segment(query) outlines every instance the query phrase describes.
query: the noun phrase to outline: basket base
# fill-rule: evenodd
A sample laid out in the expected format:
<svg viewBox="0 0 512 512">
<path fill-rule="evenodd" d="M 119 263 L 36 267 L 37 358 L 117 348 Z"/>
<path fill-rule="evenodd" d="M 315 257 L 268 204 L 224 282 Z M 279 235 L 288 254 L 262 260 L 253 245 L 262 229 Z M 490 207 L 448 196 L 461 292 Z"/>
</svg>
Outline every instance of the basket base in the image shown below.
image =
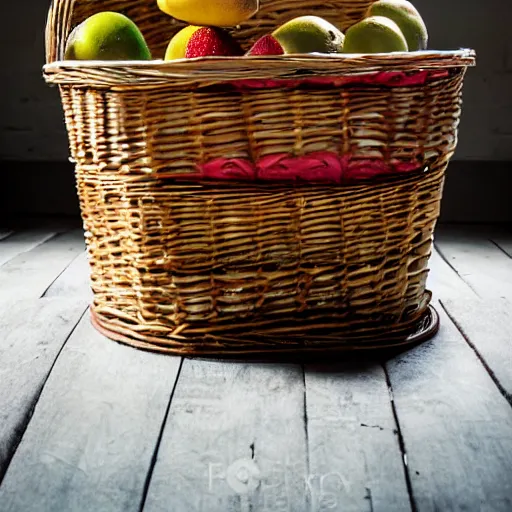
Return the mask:
<svg viewBox="0 0 512 512">
<path fill-rule="evenodd" d="M 301 361 L 307 357 L 307 361 L 316 360 L 338 354 L 346 356 L 363 355 L 391 355 L 402 349 L 411 347 L 427 341 L 437 334 L 440 325 L 439 316 L 435 308 L 430 304 L 423 315 L 412 324 L 390 326 L 367 334 L 343 334 L 329 333 L 329 341 L 320 341 L 325 337 L 308 334 L 299 339 L 282 337 L 282 341 L 279 345 L 255 341 L 249 342 L 246 336 L 237 342 L 236 335 L 231 335 L 229 344 L 217 341 L 212 337 L 205 337 L 205 343 L 191 342 L 184 337 L 182 341 L 161 339 L 157 341 L 143 341 L 114 330 L 112 324 L 91 309 L 91 320 L 94 328 L 110 339 L 142 350 L 188 357 L 197 357 L 235 359 L 274 359 Z"/>
</svg>

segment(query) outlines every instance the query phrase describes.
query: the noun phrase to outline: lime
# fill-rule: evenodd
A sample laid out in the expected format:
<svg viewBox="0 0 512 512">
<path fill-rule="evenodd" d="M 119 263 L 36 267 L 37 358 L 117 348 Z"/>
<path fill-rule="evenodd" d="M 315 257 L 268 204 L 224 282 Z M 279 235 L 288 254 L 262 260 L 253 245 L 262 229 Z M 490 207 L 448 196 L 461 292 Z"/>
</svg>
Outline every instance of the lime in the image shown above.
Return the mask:
<svg viewBox="0 0 512 512">
<path fill-rule="evenodd" d="M 70 60 L 151 60 L 151 53 L 141 32 L 134 22 L 122 14 L 115 12 L 106 11 L 92 15 L 73 29 L 67 41 L 65 59 Z"/>
<path fill-rule="evenodd" d="M 274 31 L 272 35 L 280 44 L 283 48 L 286 54 L 317 53 L 335 53 L 340 52 L 343 46 L 344 34 L 336 27 L 329 22 L 322 18 L 317 16 L 301 16 L 293 19 L 283 24 Z"/>
<path fill-rule="evenodd" d="M 379 0 L 370 6 L 367 13 L 368 16 L 383 16 L 392 20 L 399 26 L 407 41 L 409 50 L 411 51 L 426 50 L 428 43 L 428 33 L 426 25 L 420 14 L 411 2 L 407 0 Z"/>
<path fill-rule="evenodd" d="M 408 51 L 408 46 L 405 37 L 396 23 L 388 18 L 379 16 L 372 16 L 362 20 L 351 27 L 347 30 L 343 49 L 344 53 L 377 53 L 400 52 Z"/>
</svg>

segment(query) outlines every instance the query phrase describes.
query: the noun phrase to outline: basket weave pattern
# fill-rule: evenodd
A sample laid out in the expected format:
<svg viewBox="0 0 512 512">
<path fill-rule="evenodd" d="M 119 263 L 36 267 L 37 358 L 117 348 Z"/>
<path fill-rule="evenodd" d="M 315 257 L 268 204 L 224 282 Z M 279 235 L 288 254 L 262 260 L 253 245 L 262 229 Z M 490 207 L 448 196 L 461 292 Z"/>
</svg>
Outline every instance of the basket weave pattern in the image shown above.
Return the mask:
<svg viewBox="0 0 512 512">
<path fill-rule="evenodd" d="M 437 221 L 446 167 L 456 147 L 463 79 L 473 55 L 413 54 L 383 57 L 239 59 L 209 58 L 180 63 L 80 64 L 54 62 L 45 68 L 45 78 L 60 88 L 90 259 L 94 302 L 92 309 L 96 325 L 137 346 L 187 354 L 261 351 L 301 346 L 354 348 L 366 344 L 364 334 L 407 329 L 427 311 L 431 294 L 425 287 L 434 229 Z M 291 168 L 302 164 L 330 166 L 331 158 L 345 163 L 341 178 L 363 172 L 370 165 L 408 171 L 370 183 L 288 183 L 232 180 L 248 167 L 254 169 L 277 155 L 284 156 Z M 357 21 L 370 2 L 263 2 L 260 14 L 235 32 L 240 41 L 248 42 L 295 15 L 316 13 L 345 27 Z M 64 39 L 77 22 L 99 10 L 117 10 L 115 2 L 88 1 L 78 4 L 57 0 L 50 12 L 47 35 L 47 55 L 50 63 L 62 55 Z M 155 8 L 157 2 L 133 2 L 121 10 L 137 22 L 154 51 L 162 51 L 176 25 Z M 390 73 L 413 76 L 420 70 L 435 72 L 413 86 L 365 82 L 364 77 Z M 228 162 L 227 180 L 208 180 L 204 170 L 214 161 Z M 307 79 L 329 78 L 321 85 Z"/>
<path fill-rule="evenodd" d="M 297 189 L 279 186 L 177 185 L 171 180 L 133 180 L 120 186 L 118 180 L 92 180 L 87 171 L 78 171 L 79 190 L 92 259 L 96 314 L 131 324 L 137 333 L 150 335 L 155 332 L 170 335 L 185 331 L 191 336 L 254 328 L 263 333 L 285 325 L 289 332 L 332 326 L 359 327 L 398 322 L 408 315 L 418 316 L 427 306 L 425 289 L 426 269 L 434 223 L 438 213 L 442 173 L 434 168 L 431 173 L 375 188 L 371 198 L 374 204 L 367 204 L 365 187 L 334 190 L 317 186 Z"/>
<path fill-rule="evenodd" d="M 220 158 L 247 161 L 257 164 L 266 157 L 277 155 L 300 157 L 317 153 L 324 153 L 348 157 L 355 165 L 359 161 L 378 161 L 391 168 L 401 164 L 416 169 L 453 153 L 457 142 L 457 130 L 463 72 L 459 71 L 421 85 L 402 87 L 385 87 L 360 85 L 330 86 L 315 88 L 278 88 L 249 90 L 201 88 L 195 91 L 163 88 L 131 91 L 128 85 L 121 91 L 62 86 L 64 102 L 71 140 L 72 155 L 80 165 L 111 169 L 128 175 L 155 173 L 167 177 L 200 174 L 199 166 Z"/>
</svg>

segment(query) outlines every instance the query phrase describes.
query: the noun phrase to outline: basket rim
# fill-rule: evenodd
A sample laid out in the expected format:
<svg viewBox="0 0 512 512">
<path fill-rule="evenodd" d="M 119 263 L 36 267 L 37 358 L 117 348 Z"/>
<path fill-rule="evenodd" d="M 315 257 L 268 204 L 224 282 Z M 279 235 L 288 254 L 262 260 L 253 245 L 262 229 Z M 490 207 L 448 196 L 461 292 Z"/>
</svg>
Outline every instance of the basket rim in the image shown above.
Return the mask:
<svg viewBox="0 0 512 512">
<path fill-rule="evenodd" d="M 198 82 L 219 81 L 226 82 L 243 79 L 270 79 L 343 76 L 385 71 L 415 71 L 429 69 L 444 69 L 476 66 L 476 53 L 474 49 L 464 48 L 457 50 L 401 52 L 366 54 L 293 54 L 274 56 L 201 57 L 171 61 L 158 60 L 142 61 L 89 61 L 61 60 L 43 65 L 43 76 L 48 83 L 85 83 L 109 86 L 122 85 L 159 84 L 177 80 Z"/>
<path fill-rule="evenodd" d="M 314 60 L 324 59 L 328 61 L 351 61 L 364 59 L 365 62 L 383 65 L 397 61 L 405 61 L 416 60 L 420 57 L 438 59 L 448 63 L 455 59 L 465 59 L 474 60 L 476 53 L 474 49 L 468 48 L 461 48 L 456 50 L 429 50 L 375 53 L 322 53 L 314 52 L 305 54 L 265 55 L 219 56 L 210 56 L 178 59 L 166 61 L 162 59 L 140 60 L 58 60 L 44 65 L 44 68 L 49 69 L 57 65 L 66 65 L 72 67 L 109 67 L 116 68 L 128 66 L 136 68 L 143 68 L 155 65 L 170 67 L 189 63 L 204 62 L 240 62 L 277 61 L 284 62 L 288 61 L 309 63 Z"/>
</svg>

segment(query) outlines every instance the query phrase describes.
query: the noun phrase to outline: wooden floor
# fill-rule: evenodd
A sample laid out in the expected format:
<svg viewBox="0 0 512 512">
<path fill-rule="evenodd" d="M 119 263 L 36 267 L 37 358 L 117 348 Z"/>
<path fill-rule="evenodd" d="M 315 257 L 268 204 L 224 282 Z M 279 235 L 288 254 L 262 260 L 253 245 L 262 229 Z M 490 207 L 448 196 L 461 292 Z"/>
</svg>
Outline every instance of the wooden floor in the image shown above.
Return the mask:
<svg viewBox="0 0 512 512">
<path fill-rule="evenodd" d="M 81 230 L 51 226 L 0 232 L 0 512 L 37 512 L 84 511 L 247 512 L 358 511 L 378 512 L 512 511 L 512 230 L 484 227 L 438 227 L 429 283 L 443 324 L 436 338 L 387 361 L 334 362 L 330 366 L 228 362 L 184 359 L 147 353 L 111 342 L 92 329 L 87 312 L 90 296 L 83 236 Z"/>
</svg>

